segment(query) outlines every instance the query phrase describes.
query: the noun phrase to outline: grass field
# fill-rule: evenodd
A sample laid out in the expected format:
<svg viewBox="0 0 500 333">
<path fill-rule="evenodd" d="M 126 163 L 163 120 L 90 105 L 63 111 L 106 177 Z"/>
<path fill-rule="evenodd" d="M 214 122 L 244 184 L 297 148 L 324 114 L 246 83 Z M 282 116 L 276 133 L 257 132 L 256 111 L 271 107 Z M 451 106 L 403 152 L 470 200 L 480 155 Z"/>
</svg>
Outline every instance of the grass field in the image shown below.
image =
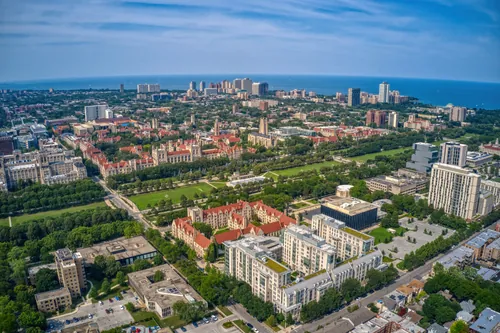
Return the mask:
<svg viewBox="0 0 500 333">
<path fill-rule="evenodd" d="M 390 156 L 398 154 L 406 150 L 411 150 L 411 147 L 403 147 L 405 148 L 401 148 L 390 150 L 380 152 L 369 154 L 354 157 L 350 157 L 346 158 L 348 159 L 359 162 L 365 162 L 368 160 L 373 159 L 377 156 Z"/>
<path fill-rule="evenodd" d="M 210 181 L 209 183 L 214 186 L 218 188 L 222 188 L 226 186 L 226 182 L 222 182 Z"/>
<path fill-rule="evenodd" d="M 40 219 L 48 217 L 56 217 L 62 214 L 66 213 L 70 213 L 77 212 L 82 210 L 93 209 L 99 207 L 103 207 L 107 205 L 103 202 L 98 202 L 86 205 L 81 206 L 77 206 L 64 209 L 48 211 L 32 214 L 28 214 L 12 217 L 12 221 L 13 225 L 23 223 L 31 220 Z M 3 218 L 5 219 L 0 219 L 0 225 L 4 225 L 8 226 L 9 224 L 8 218 Z"/>
<path fill-rule="evenodd" d="M 203 192 L 207 194 L 214 188 L 205 183 L 198 183 L 173 189 L 154 192 L 143 194 L 135 195 L 128 198 L 141 210 L 147 209 L 147 205 L 150 204 L 152 208 L 156 203 L 162 199 L 171 199 L 174 204 L 180 202 L 181 195 L 185 195 L 189 199 L 193 199 L 195 192 L 199 194 Z"/>
<path fill-rule="evenodd" d="M 323 167 L 329 167 L 334 166 L 339 164 L 338 162 L 332 161 L 326 161 L 324 162 L 306 165 L 298 167 L 290 168 L 281 170 L 277 170 L 271 171 L 274 173 L 285 176 L 294 176 L 300 173 L 300 172 L 314 170 L 318 170 Z"/>
<path fill-rule="evenodd" d="M 402 231 L 405 233 L 406 229 L 402 227 L 397 228 L 395 234 L 393 234 L 383 227 L 379 227 L 367 233 L 375 238 L 375 244 L 382 243 L 386 240 L 384 239 L 389 239 L 391 236 L 396 237 L 394 236 Z"/>
</svg>

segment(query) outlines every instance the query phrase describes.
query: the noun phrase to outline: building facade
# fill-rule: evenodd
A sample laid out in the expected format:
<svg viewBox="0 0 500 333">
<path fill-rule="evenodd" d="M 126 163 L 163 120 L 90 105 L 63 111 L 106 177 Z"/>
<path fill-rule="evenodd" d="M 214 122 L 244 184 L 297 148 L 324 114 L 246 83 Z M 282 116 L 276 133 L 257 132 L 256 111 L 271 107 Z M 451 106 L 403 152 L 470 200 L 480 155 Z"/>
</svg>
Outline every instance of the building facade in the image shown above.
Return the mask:
<svg viewBox="0 0 500 333">
<path fill-rule="evenodd" d="M 460 167 L 464 167 L 466 165 L 467 155 L 467 145 L 454 142 L 445 142 L 440 145 L 440 155 L 439 159 L 440 163 L 444 164 L 453 165 Z"/>
<path fill-rule="evenodd" d="M 383 82 L 379 85 L 379 89 L 378 102 L 381 103 L 389 103 L 389 90 L 390 86 L 389 83 L 385 82 Z"/>
<path fill-rule="evenodd" d="M 342 261 L 355 257 L 361 256 L 366 254 L 372 250 L 374 246 L 374 238 L 364 233 L 355 230 L 346 226 L 345 223 L 334 219 L 323 214 L 317 214 L 312 217 L 311 229 L 315 232 L 329 244 L 333 246 L 335 250 L 337 258 Z"/>
<path fill-rule="evenodd" d="M 72 304 L 72 297 L 68 288 L 64 287 L 63 288 L 35 294 L 35 298 L 37 307 L 40 312 L 49 313 L 58 311 L 64 309 L 69 308 Z"/>
<path fill-rule="evenodd" d="M 398 113 L 394 111 L 395 112 L 390 112 L 388 116 L 388 127 L 397 128 L 398 128 L 399 124 L 399 115 Z"/>
<path fill-rule="evenodd" d="M 411 157 L 411 160 L 406 163 L 406 168 L 412 169 L 421 172 L 430 173 L 433 165 L 439 161 L 439 152 L 436 146 L 426 143 L 414 143 L 413 148 L 414 152 Z"/>
<path fill-rule="evenodd" d="M 350 107 L 356 106 L 360 104 L 360 88 L 349 88 L 348 91 L 348 106 L 352 106 Z"/>
<path fill-rule="evenodd" d="M 320 213 L 345 223 L 349 227 L 356 230 L 362 230 L 376 224 L 377 220 L 377 207 L 372 204 L 356 198 L 336 198 L 321 205 L 320 209 Z"/>
<path fill-rule="evenodd" d="M 82 291 L 86 291 L 86 275 L 83 263 L 83 258 L 79 252 L 73 252 L 67 248 L 56 250 L 55 255 L 55 261 L 58 278 L 61 285 L 68 289 L 72 297 L 82 296 Z"/>
</svg>

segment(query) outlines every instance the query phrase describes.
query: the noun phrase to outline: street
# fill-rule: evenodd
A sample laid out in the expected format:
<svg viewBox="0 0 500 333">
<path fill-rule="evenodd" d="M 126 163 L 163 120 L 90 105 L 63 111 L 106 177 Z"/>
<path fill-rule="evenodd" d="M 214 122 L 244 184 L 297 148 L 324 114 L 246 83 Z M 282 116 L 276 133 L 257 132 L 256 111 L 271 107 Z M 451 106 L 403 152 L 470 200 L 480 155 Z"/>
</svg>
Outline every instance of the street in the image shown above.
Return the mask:
<svg viewBox="0 0 500 333">
<path fill-rule="evenodd" d="M 270 328 L 268 328 L 265 324 L 261 323 L 248 313 L 244 307 L 240 304 L 236 303 L 236 304 L 229 306 L 228 308 L 242 320 L 251 324 L 261 333 L 270 333 L 272 332 Z"/>
</svg>

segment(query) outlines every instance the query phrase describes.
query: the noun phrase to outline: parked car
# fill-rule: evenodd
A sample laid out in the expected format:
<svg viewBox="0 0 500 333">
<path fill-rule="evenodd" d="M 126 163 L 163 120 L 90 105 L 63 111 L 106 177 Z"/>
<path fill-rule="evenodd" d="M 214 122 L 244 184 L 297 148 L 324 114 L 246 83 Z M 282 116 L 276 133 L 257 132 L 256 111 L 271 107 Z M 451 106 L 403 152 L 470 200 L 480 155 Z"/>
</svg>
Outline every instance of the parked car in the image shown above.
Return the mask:
<svg viewBox="0 0 500 333">
<path fill-rule="evenodd" d="M 107 309 L 105 309 L 106 314 L 109 314 L 111 312 Z"/>
<path fill-rule="evenodd" d="M 187 331 L 185 327 L 181 326 L 183 327 L 180 327 L 180 328 L 182 332 L 186 332 Z"/>
<path fill-rule="evenodd" d="M 71 323 L 71 321 L 70 320 L 66 320 L 65 322 L 67 325 Z"/>
<path fill-rule="evenodd" d="M 207 318 L 204 318 L 202 319 L 205 324 L 206 322 L 206 324 L 210 322 Z"/>
<path fill-rule="evenodd" d="M 254 327 L 252 324 L 248 323 L 245 324 L 250 328 L 253 329 Z"/>
<path fill-rule="evenodd" d="M 113 299 L 110 298 L 109 301 L 111 303 L 113 303 Z"/>
<path fill-rule="evenodd" d="M 120 309 L 123 310 L 124 310 L 124 306 L 122 305 L 120 305 Z"/>
<path fill-rule="evenodd" d="M 99 305 L 103 305 L 103 302 L 101 301 L 99 301 Z"/>
<path fill-rule="evenodd" d="M 197 322 L 194 322 L 192 323 L 195 328 L 197 328 L 199 325 L 198 326 Z"/>
<path fill-rule="evenodd" d="M 118 301 L 120 300 L 120 297 L 119 296 L 115 296 L 115 300 Z"/>
</svg>

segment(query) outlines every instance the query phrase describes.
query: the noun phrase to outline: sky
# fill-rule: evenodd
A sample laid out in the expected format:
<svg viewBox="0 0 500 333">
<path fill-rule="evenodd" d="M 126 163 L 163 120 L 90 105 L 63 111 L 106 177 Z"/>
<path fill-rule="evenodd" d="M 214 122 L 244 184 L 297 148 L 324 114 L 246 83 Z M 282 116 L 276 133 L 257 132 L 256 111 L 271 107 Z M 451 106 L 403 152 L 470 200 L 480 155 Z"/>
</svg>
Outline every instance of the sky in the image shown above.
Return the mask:
<svg viewBox="0 0 500 333">
<path fill-rule="evenodd" d="M 500 82 L 500 0 L 490 0 L 234 0 L 0 0 L 0 81 L 19 81 L 43 79 L 136 75 L 200 74 L 307 74 L 433 78 L 472 81 Z"/>
</svg>

